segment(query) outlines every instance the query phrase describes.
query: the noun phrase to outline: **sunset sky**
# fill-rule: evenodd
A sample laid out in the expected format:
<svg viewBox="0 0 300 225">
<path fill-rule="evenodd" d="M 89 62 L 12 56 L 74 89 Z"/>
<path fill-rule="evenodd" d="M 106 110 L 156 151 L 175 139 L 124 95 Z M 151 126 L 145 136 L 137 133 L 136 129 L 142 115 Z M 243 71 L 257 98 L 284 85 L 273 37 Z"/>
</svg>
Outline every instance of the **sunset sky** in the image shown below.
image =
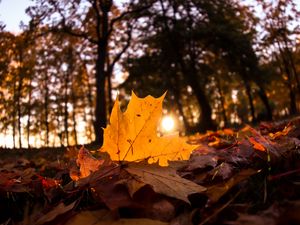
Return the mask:
<svg viewBox="0 0 300 225">
<path fill-rule="evenodd" d="M 0 7 L 0 21 L 4 22 L 5 25 L 6 23 L 6 30 L 14 32 L 16 32 L 20 30 L 19 25 L 20 25 L 20 21 L 22 21 L 26 24 L 29 20 L 29 17 L 25 14 L 25 9 L 32 4 L 33 4 L 33 2 L 29 0 L 1 0 Z"/>
<path fill-rule="evenodd" d="M 26 24 L 29 20 L 29 17 L 26 15 L 25 10 L 27 7 L 34 4 L 34 1 L 30 0 L 0 0 L 0 21 L 4 22 L 5 25 L 6 23 L 6 30 L 9 31 L 13 32 L 17 32 L 20 30 L 19 25 L 20 25 L 20 21 L 22 21 Z M 115 3 L 120 4 L 126 0 L 116 0 Z"/>
<path fill-rule="evenodd" d="M 26 24 L 29 20 L 29 17 L 26 15 L 25 10 L 26 8 L 35 3 L 31 0 L 1 0 L 0 7 L 0 21 L 4 22 L 5 25 L 6 23 L 6 30 L 9 31 L 13 32 L 17 32 L 20 30 L 19 25 L 20 25 L 20 21 L 22 21 Z M 115 0 L 114 2 L 118 4 L 120 4 L 126 0 Z M 296 0 L 295 1 L 300 8 L 300 0 Z M 245 2 L 249 2 L 249 0 L 241 0 Z"/>
</svg>

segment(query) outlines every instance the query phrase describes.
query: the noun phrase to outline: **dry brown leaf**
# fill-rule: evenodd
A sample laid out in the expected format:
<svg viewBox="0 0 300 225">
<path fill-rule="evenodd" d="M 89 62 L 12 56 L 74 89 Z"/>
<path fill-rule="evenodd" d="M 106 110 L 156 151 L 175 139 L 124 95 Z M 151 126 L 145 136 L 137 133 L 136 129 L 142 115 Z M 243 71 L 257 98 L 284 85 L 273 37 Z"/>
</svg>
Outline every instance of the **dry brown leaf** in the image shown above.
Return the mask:
<svg viewBox="0 0 300 225">
<path fill-rule="evenodd" d="M 242 213 L 238 214 L 238 217 L 236 221 L 231 221 L 227 224 L 236 225 L 271 225 L 286 224 L 290 224 L 285 219 L 284 223 L 278 223 L 278 222 L 280 218 L 280 210 L 278 206 L 279 205 L 274 204 L 269 208 L 261 212 L 258 212 L 256 215 L 252 214 L 248 214 Z"/>
<path fill-rule="evenodd" d="M 247 125 L 238 133 L 239 139 L 239 140 L 243 141 L 244 139 L 248 139 L 249 142 L 254 145 L 253 148 L 260 151 L 264 152 L 268 152 L 268 154 L 275 155 L 273 156 L 279 157 L 278 150 L 272 141 L 260 134 L 258 131 L 251 127 Z"/>
<path fill-rule="evenodd" d="M 215 203 L 234 186 L 244 180 L 255 174 L 261 172 L 253 169 L 248 168 L 250 169 L 245 169 L 236 174 L 227 181 L 225 182 L 208 187 L 207 192 L 207 196 L 208 194 L 211 203 Z"/>
<path fill-rule="evenodd" d="M 66 206 L 64 203 L 61 203 L 55 207 L 55 208 L 39 218 L 36 222 L 35 225 L 40 225 L 44 224 L 53 220 L 58 216 L 68 212 L 69 211 L 73 209 L 77 201 L 74 201 L 74 202 Z"/>
<path fill-rule="evenodd" d="M 149 163 L 159 162 L 159 165 L 163 166 L 167 166 L 169 160 L 185 160 L 189 159 L 191 153 L 195 146 L 187 144 L 185 139 L 181 138 L 177 135 L 161 137 L 157 137 L 157 126 L 162 114 L 162 104 L 165 94 L 159 98 L 148 96 L 144 98 L 139 98 L 132 92 L 131 100 L 128 105 L 126 112 L 123 113 L 120 109 L 118 98 L 116 101 L 111 114 L 110 123 L 104 130 L 104 143 L 101 150 L 107 152 L 113 161 L 139 161 L 147 159 Z"/>
<path fill-rule="evenodd" d="M 216 178 L 220 178 L 221 180 L 225 180 L 229 178 L 233 175 L 233 170 L 234 170 L 231 164 L 224 162 L 222 163 L 211 171 L 210 170 L 209 175 L 212 175 L 212 178 L 210 179 L 214 180 Z"/>
<path fill-rule="evenodd" d="M 211 154 L 204 155 L 198 154 L 197 155 L 197 152 L 193 154 L 192 155 L 185 170 L 186 171 L 192 171 L 198 169 L 203 169 L 207 167 L 211 167 L 213 168 L 217 166 L 218 162 L 218 156 Z"/>
<path fill-rule="evenodd" d="M 129 173 L 136 176 L 135 179 L 132 179 L 132 182 L 141 182 L 150 185 L 156 193 L 164 194 L 164 195 L 185 201 L 185 202 L 189 203 L 188 196 L 194 193 L 204 192 L 206 189 L 205 187 L 198 185 L 193 182 L 183 178 L 176 174 L 176 172 L 174 169 L 167 167 L 161 167 L 154 164 L 150 165 L 146 165 L 142 163 L 130 163 L 126 169 Z M 141 183 L 140 185 L 132 185 L 128 186 L 129 190 L 131 187 L 130 193 L 134 194 L 137 191 L 142 187 Z"/>
<path fill-rule="evenodd" d="M 89 225 L 166 225 L 169 223 L 165 223 L 160 221 L 143 218 L 133 219 L 127 219 L 113 220 L 113 218 L 110 212 L 106 210 L 99 210 L 97 211 L 85 211 L 81 212 L 70 219 L 65 225 L 80 225 L 84 224 Z"/>
<path fill-rule="evenodd" d="M 13 169 L 11 170 L 6 170 L 0 171 L 0 191 L 11 192 L 20 192 L 18 193 L 24 192 L 28 192 L 35 191 L 35 186 L 31 184 L 34 182 L 32 178 L 33 177 L 37 174 L 35 174 L 35 169 L 31 168 L 28 168 L 24 170 Z"/>
<path fill-rule="evenodd" d="M 106 209 L 100 209 L 102 210 L 90 211 L 82 211 L 74 216 L 70 219 L 68 221 L 65 225 L 80 225 L 84 224 L 88 225 L 93 224 L 93 225 L 98 224 L 103 224 L 107 222 L 108 222 L 109 225 L 109 222 L 113 221 L 114 218 L 112 212 Z"/>
<path fill-rule="evenodd" d="M 77 180 L 80 178 L 83 178 L 88 176 L 93 172 L 97 171 L 99 168 L 104 162 L 104 160 L 99 160 L 93 157 L 89 151 L 83 147 L 78 151 L 77 161 L 76 159 L 77 164 L 80 168 L 80 174 L 78 175 L 72 171 L 71 170 L 72 173 L 70 175 L 72 179 L 76 181 Z"/>
</svg>

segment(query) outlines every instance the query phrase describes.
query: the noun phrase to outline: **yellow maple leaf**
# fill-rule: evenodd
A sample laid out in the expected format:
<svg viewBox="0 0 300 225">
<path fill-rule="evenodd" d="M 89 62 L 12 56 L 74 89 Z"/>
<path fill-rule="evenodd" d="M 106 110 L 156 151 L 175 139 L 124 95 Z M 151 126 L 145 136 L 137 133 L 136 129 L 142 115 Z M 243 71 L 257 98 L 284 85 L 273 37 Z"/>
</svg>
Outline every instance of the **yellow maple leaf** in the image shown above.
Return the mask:
<svg viewBox="0 0 300 225">
<path fill-rule="evenodd" d="M 116 101 L 113 108 L 110 119 L 110 123 L 104 130 L 104 142 L 101 151 L 107 152 L 110 156 L 112 160 L 119 161 L 140 161 L 147 158 L 149 163 L 157 162 L 162 166 L 167 166 L 169 160 L 185 160 L 189 159 L 191 152 L 197 146 L 187 144 L 185 140 L 177 135 L 174 135 L 162 137 L 157 137 L 157 126 L 162 114 L 162 104 L 165 94 L 158 98 L 150 96 L 143 98 L 138 98 L 132 91 L 132 95 L 126 111 L 123 113 L 120 109 L 118 98 Z"/>
</svg>

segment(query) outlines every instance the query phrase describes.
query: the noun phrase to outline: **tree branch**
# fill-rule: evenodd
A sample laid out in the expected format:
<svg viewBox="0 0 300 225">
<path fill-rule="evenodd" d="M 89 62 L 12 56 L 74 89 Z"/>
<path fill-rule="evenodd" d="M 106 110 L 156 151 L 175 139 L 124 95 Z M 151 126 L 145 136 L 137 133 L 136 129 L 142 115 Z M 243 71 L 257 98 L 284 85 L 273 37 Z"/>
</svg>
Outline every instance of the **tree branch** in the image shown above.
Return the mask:
<svg viewBox="0 0 300 225">
<path fill-rule="evenodd" d="M 136 13 L 139 13 L 150 8 L 153 4 L 154 3 L 150 3 L 150 4 L 143 7 L 132 10 L 126 11 L 122 13 L 118 16 L 114 18 L 111 20 L 108 32 L 108 36 L 109 35 L 113 32 L 114 26 L 117 22 L 121 21 L 122 19 L 128 15 Z"/>
<path fill-rule="evenodd" d="M 93 1 L 88 1 L 91 3 L 96 15 L 96 32 L 98 40 L 98 42 L 101 38 L 100 30 L 102 29 L 100 29 L 101 21 L 100 23 L 101 19 L 100 12 L 97 6 L 96 0 L 91 0 Z"/>
</svg>

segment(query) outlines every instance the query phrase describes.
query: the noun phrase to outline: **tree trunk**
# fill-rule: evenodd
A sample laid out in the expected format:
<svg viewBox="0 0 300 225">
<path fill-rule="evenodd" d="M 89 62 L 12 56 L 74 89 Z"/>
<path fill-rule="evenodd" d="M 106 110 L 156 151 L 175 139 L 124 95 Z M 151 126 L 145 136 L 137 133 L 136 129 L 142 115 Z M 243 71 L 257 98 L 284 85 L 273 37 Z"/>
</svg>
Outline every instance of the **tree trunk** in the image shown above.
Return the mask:
<svg viewBox="0 0 300 225">
<path fill-rule="evenodd" d="M 195 94 L 197 99 L 200 106 L 200 113 L 201 111 L 200 117 L 199 130 L 200 132 L 204 132 L 207 130 L 212 130 L 216 129 L 216 127 L 211 118 L 212 112 L 211 107 L 206 96 L 204 92 L 198 83 L 198 81 L 195 76 L 194 74 L 188 74 L 189 85 L 192 87 L 193 91 Z"/>
<path fill-rule="evenodd" d="M 94 109 L 93 100 L 92 93 L 93 95 L 92 86 L 90 80 L 90 79 L 85 62 L 83 65 L 84 72 L 86 77 L 87 87 L 88 88 L 87 91 L 86 95 L 87 103 L 87 107 L 89 108 L 89 112 L 88 116 L 85 110 L 84 111 L 84 121 L 85 121 L 87 125 L 87 129 L 89 133 L 88 137 L 91 142 L 93 141 L 93 132 L 94 118 L 94 114 L 92 109 Z M 91 120 L 89 121 L 87 117 L 90 116 Z"/>
<path fill-rule="evenodd" d="M 92 91 L 92 87 L 90 81 L 89 75 L 86 70 L 87 77 L 88 81 L 87 79 L 88 85 L 88 90 L 87 97 L 89 109 L 89 115 L 91 119 L 91 121 L 88 121 L 86 118 L 87 125 L 88 123 L 89 137 L 90 141 L 93 141 L 93 131 L 94 133 L 93 129 L 94 119 L 94 114 L 92 109 L 94 108 L 93 104 Z M 90 123 L 87 122 L 92 122 Z M 86 67 L 84 68 L 86 69 Z M 85 111 L 84 112 L 85 114 Z"/>
<path fill-rule="evenodd" d="M 26 127 L 27 133 L 27 139 L 28 149 L 30 149 L 31 148 L 30 143 L 30 134 L 31 120 L 30 122 L 31 118 L 31 106 L 32 90 L 32 80 L 30 77 L 29 88 L 29 97 L 28 101 L 27 114 L 27 129 Z"/>
<path fill-rule="evenodd" d="M 62 103 L 60 99 L 59 99 L 57 103 L 58 106 L 55 118 L 56 118 L 57 127 L 58 131 L 58 136 L 60 140 L 60 146 L 63 147 L 64 147 L 64 143 L 63 132 L 65 132 L 61 129 L 65 126 L 61 124 L 61 122 L 60 118 L 63 118 L 63 107 L 61 103 Z"/>
<path fill-rule="evenodd" d="M 294 92 L 293 86 L 291 78 L 291 74 L 287 72 L 287 73 L 288 80 L 287 81 L 288 86 L 290 93 L 289 92 L 290 98 L 290 114 L 292 114 L 292 115 L 297 113 L 296 100 L 296 94 Z M 286 71 L 290 70 L 286 67 L 285 66 Z"/>
<path fill-rule="evenodd" d="M 199 104 L 200 108 L 199 130 L 200 132 L 204 132 L 207 130 L 215 130 L 216 126 L 213 122 L 211 117 L 212 113 L 212 110 L 208 100 L 203 89 L 199 83 L 198 79 L 197 78 L 197 73 L 196 69 L 193 65 L 190 71 L 189 69 L 188 71 L 187 67 L 184 62 L 182 57 L 178 57 L 179 64 L 181 65 L 182 71 L 183 73 L 187 78 L 188 83 L 191 87 Z"/>
<path fill-rule="evenodd" d="M 272 119 L 272 111 L 271 107 L 269 103 L 269 99 L 268 98 L 265 90 L 263 86 L 260 82 L 255 82 L 259 88 L 259 93 L 258 91 L 259 96 L 261 99 L 266 109 L 267 115 L 266 114 L 266 119 L 271 121 Z"/>
<path fill-rule="evenodd" d="M 183 111 L 183 106 L 181 101 L 181 97 L 179 85 L 178 86 L 179 82 L 178 76 L 176 73 L 174 76 L 175 79 L 174 86 L 176 88 L 172 88 L 172 92 L 173 92 L 175 99 L 179 112 L 179 113 L 182 118 L 183 123 L 185 128 L 185 131 L 188 133 L 190 129 L 189 123 L 188 123 Z M 172 87 L 173 87 L 173 85 L 171 86 Z"/>
<path fill-rule="evenodd" d="M 21 65 L 22 66 L 18 68 L 18 78 L 19 76 L 18 87 L 17 103 L 18 113 L 18 124 L 19 142 L 19 148 L 22 148 L 22 130 L 21 119 L 22 115 L 21 108 L 21 100 L 22 94 L 23 78 L 24 74 L 23 73 L 23 54 L 22 49 L 19 49 L 19 61 Z"/>
<path fill-rule="evenodd" d="M 100 6 L 102 13 L 101 15 L 97 14 L 97 27 L 98 41 L 97 48 L 96 71 L 96 103 L 95 116 L 94 129 L 96 137 L 95 138 L 95 143 L 102 146 L 103 140 L 103 130 L 106 126 L 107 119 L 106 96 L 105 87 L 106 71 L 105 64 L 107 56 L 108 34 L 108 13 L 110 10 L 111 5 L 111 1 L 109 2 L 101 2 Z"/>
<path fill-rule="evenodd" d="M 16 110 L 15 105 L 14 103 L 13 105 L 13 114 L 12 112 L 13 116 L 12 114 L 13 118 L 12 124 L 13 134 L 13 147 L 15 150 L 16 146 Z M 14 79 L 13 90 L 13 100 L 15 104 L 16 101 L 16 96 L 17 98 L 16 89 L 17 89 L 16 86 L 16 79 Z"/>
<path fill-rule="evenodd" d="M 221 105 L 221 112 L 223 117 L 224 123 L 225 128 L 228 124 L 228 121 L 225 108 L 225 101 L 221 86 L 219 78 L 216 75 L 215 79 L 216 77 L 217 88 L 219 95 L 219 97 Z"/>
<path fill-rule="evenodd" d="M 107 48 L 101 44 L 99 44 L 98 49 L 98 55 L 96 65 L 96 93 L 97 91 L 96 98 L 96 105 L 95 116 L 94 129 L 96 137 L 95 138 L 95 143 L 99 145 L 103 144 L 103 129 L 106 125 L 106 104 L 105 83 L 105 68 L 104 70 L 105 62 L 105 57 L 106 53 L 102 50 Z"/>
<path fill-rule="evenodd" d="M 4 137 L 8 136 L 7 135 L 7 127 L 5 125 L 4 130 Z M 6 149 L 7 148 L 7 144 L 4 140 L 4 148 Z"/>
<path fill-rule="evenodd" d="M 287 78 L 287 83 L 290 93 L 289 92 L 290 98 L 290 114 L 292 114 L 292 115 L 297 113 L 296 100 L 296 95 L 294 92 L 292 77 L 291 70 L 290 72 L 290 67 L 288 61 L 285 56 L 284 52 L 280 43 L 278 42 L 277 42 L 279 49 L 280 54 L 282 59 L 284 70 L 286 74 L 288 79 Z"/>
<path fill-rule="evenodd" d="M 69 140 L 68 123 L 68 92 L 69 76 L 69 71 L 68 69 L 65 73 L 64 82 L 65 82 L 64 87 L 64 130 L 66 141 L 67 146 L 69 146 Z"/>
<path fill-rule="evenodd" d="M 89 123 L 90 122 L 87 117 L 88 117 L 88 116 L 85 110 L 83 110 L 83 120 L 85 124 L 85 126 L 86 132 L 85 132 L 87 140 L 90 142 L 92 142 L 93 141 L 92 136 L 92 131 L 91 127 Z"/>
<path fill-rule="evenodd" d="M 246 90 L 246 94 L 248 98 L 250 108 L 251 118 L 252 116 L 252 121 L 256 121 L 255 110 L 253 102 L 253 96 L 252 98 L 251 88 L 249 83 L 250 82 L 244 79 L 243 82 L 244 80 L 244 85 Z"/>
<path fill-rule="evenodd" d="M 77 126 L 76 119 L 76 115 L 74 110 L 72 114 L 73 123 L 73 127 L 74 137 L 75 144 L 77 147 L 78 143 L 78 139 L 77 130 L 76 128 Z"/>
<path fill-rule="evenodd" d="M 214 130 L 216 127 L 211 118 L 212 110 L 204 91 L 199 82 L 197 78 L 197 73 L 195 66 L 194 66 L 190 69 L 189 70 L 184 60 L 182 54 L 178 48 L 177 47 L 178 45 L 176 40 L 171 33 L 170 30 L 167 19 L 167 13 L 163 3 L 162 0 L 160 0 L 160 4 L 163 12 L 165 29 L 168 33 L 170 42 L 171 45 L 174 50 L 174 54 L 176 58 L 176 62 L 181 68 L 181 70 L 184 76 L 186 76 L 188 85 L 192 88 L 193 92 L 195 95 L 200 107 L 200 112 L 201 112 L 199 121 L 199 131 L 203 132 L 207 130 Z M 175 28 L 175 26 L 176 20 L 174 18 L 173 22 Z M 173 8 L 174 12 L 174 16 L 175 14 L 175 7 Z"/>
<path fill-rule="evenodd" d="M 21 105 L 22 87 L 23 79 L 22 74 L 19 74 L 18 91 L 17 107 L 18 109 L 17 108 L 18 120 L 18 132 L 19 136 L 18 134 L 19 140 L 19 148 L 22 148 L 22 125 L 21 120 L 22 116 Z"/>
<path fill-rule="evenodd" d="M 290 50 L 288 45 L 288 41 L 286 36 L 284 36 L 284 38 L 285 48 L 284 48 L 288 58 L 288 62 L 289 60 L 291 70 L 295 78 L 297 85 L 298 92 L 300 93 L 300 82 L 296 67 L 294 60 L 294 58 L 291 51 Z"/>
<path fill-rule="evenodd" d="M 107 84 L 107 88 L 108 88 L 107 92 L 108 94 L 107 99 L 108 109 L 108 113 L 110 113 L 111 112 L 113 107 L 112 90 L 112 82 L 111 77 L 112 79 L 113 67 L 111 70 L 110 67 L 111 63 L 110 62 L 109 56 L 108 55 L 106 60 L 107 70 L 106 74 Z"/>
<path fill-rule="evenodd" d="M 177 52 L 177 59 L 182 70 L 182 73 L 186 76 L 188 84 L 192 89 L 199 104 L 200 108 L 199 130 L 200 132 L 204 132 L 207 130 L 212 130 L 216 129 L 216 125 L 213 122 L 211 116 L 212 114 L 212 110 L 208 100 L 203 89 L 199 83 L 198 79 L 197 78 L 197 72 L 195 67 L 192 67 L 191 70 L 188 70 L 187 67 L 184 62 L 182 57 L 181 57 L 179 52 Z"/>
<path fill-rule="evenodd" d="M 75 89 L 76 88 L 73 88 L 72 93 L 72 98 L 73 110 L 72 114 L 73 126 L 74 138 L 75 144 L 77 147 L 78 143 L 78 138 L 77 131 L 76 126 L 77 128 L 76 117 L 76 98 L 74 93 Z"/>
<path fill-rule="evenodd" d="M 293 92 L 291 88 L 290 89 L 290 94 L 289 92 L 290 98 L 290 114 L 293 115 L 297 113 L 296 100 L 296 96 L 294 92 Z"/>
<path fill-rule="evenodd" d="M 48 122 L 49 114 L 49 108 L 48 110 L 49 104 L 49 95 L 48 80 L 48 76 L 46 71 L 45 75 L 45 79 L 44 81 L 45 89 L 44 104 L 45 118 L 45 122 L 46 134 L 45 145 L 48 146 L 49 146 L 49 120 Z"/>
</svg>

